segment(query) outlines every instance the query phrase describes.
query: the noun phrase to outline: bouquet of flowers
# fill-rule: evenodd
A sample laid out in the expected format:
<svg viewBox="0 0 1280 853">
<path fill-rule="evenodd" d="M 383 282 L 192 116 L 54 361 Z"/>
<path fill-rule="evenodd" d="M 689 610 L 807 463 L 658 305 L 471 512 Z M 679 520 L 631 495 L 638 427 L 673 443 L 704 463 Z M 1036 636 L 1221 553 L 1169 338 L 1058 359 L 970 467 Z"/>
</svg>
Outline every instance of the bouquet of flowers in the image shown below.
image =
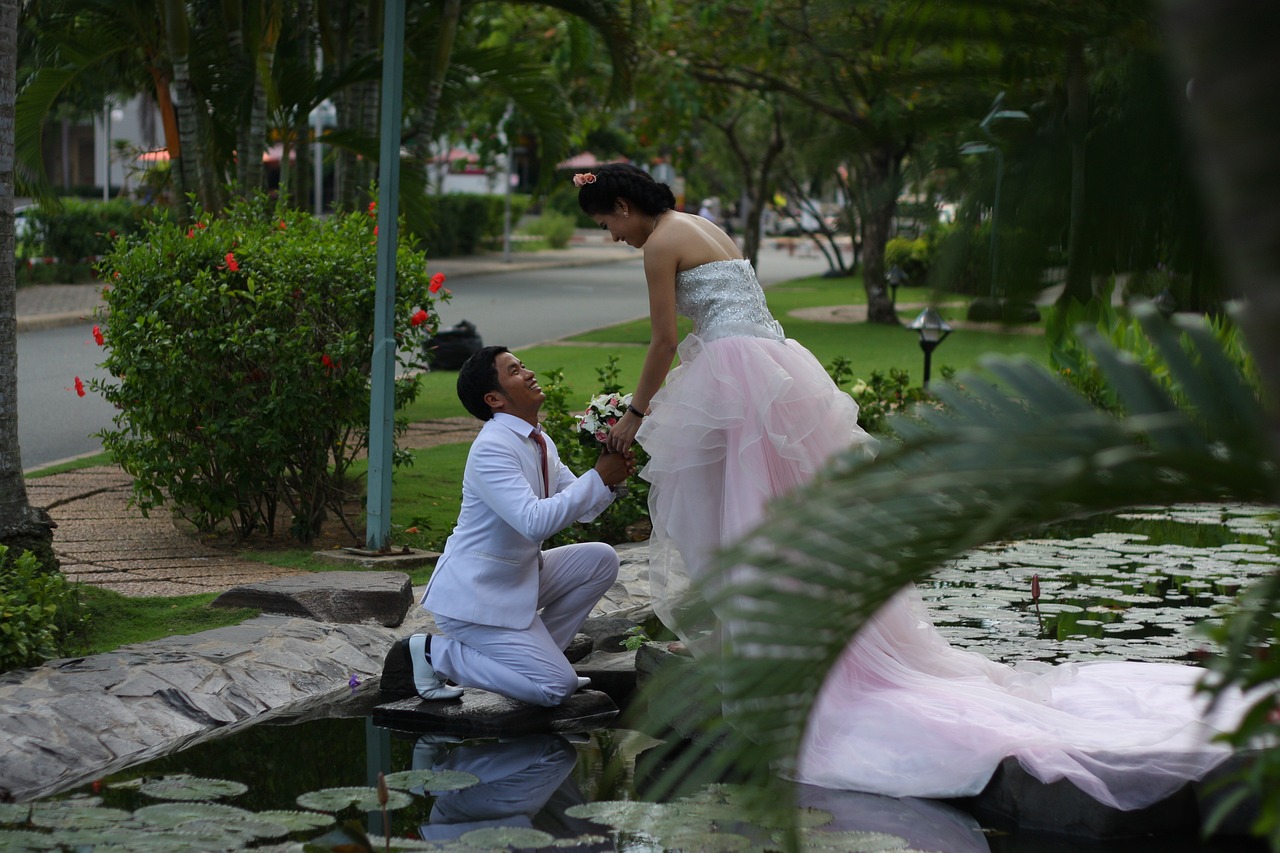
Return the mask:
<svg viewBox="0 0 1280 853">
<path fill-rule="evenodd" d="M 594 449 L 600 449 L 604 443 L 611 427 L 625 414 L 632 399 L 632 394 L 621 395 L 617 393 L 604 393 L 591 398 L 583 414 L 579 419 L 576 434 L 581 443 Z"/>
</svg>

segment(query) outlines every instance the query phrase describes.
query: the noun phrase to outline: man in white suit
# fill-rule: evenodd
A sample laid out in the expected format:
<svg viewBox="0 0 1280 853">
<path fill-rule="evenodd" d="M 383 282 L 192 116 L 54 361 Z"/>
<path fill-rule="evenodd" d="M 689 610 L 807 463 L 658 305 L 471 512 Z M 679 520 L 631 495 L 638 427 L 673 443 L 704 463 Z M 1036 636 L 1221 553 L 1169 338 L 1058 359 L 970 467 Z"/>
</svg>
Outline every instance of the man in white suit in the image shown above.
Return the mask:
<svg viewBox="0 0 1280 853">
<path fill-rule="evenodd" d="M 624 481 L 635 469 L 633 454 L 603 453 L 592 470 L 578 478 L 560 462 L 554 443 L 542 433 L 537 416 L 545 397 L 532 371 L 504 347 L 487 347 L 471 356 L 458 373 L 458 394 L 466 409 L 486 423 L 471 446 L 464 473 L 461 511 L 421 601 L 432 614 L 443 635 L 414 635 L 409 644 L 417 694 L 423 699 L 455 699 L 462 691 L 444 683 L 472 686 L 542 706 L 556 706 L 587 682 L 578 678 L 563 652 L 601 596 L 613 585 L 619 566 L 614 547 L 603 543 L 583 543 L 542 551 L 542 541 L 577 520 L 588 521 L 599 515 L 613 499 L 611 487 Z"/>
</svg>

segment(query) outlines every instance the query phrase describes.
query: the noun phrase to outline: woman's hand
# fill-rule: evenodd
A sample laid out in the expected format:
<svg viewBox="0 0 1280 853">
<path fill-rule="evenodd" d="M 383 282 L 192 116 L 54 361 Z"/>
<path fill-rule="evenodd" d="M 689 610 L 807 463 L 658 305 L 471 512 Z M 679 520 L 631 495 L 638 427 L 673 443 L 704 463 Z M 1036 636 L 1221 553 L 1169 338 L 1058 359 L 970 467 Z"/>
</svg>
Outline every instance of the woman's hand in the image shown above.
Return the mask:
<svg viewBox="0 0 1280 853">
<path fill-rule="evenodd" d="M 628 411 L 610 428 L 606 442 L 606 446 L 610 451 L 621 452 L 629 450 L 634 441 L 635 435 L 642 421 L 639 417 Z"/>
</svg>

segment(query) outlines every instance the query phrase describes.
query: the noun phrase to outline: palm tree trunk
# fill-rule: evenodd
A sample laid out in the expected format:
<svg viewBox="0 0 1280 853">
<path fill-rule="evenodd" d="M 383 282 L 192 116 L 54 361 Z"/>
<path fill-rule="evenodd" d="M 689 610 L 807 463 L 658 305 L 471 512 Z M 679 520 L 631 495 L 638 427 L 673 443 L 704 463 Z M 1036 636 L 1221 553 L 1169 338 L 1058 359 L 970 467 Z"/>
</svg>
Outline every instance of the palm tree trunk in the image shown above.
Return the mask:
<svg viewBox="0 0 1280 853">
<path fill-rule="evenodd" d="M 1074 34 L 1068 43 L 1066 84 L 1067 104 L 1067 127 L 1071 158 L 1070 197 L 1066 285 L 1059 299 L 1059 304 L 1066 304 L 1073 299 L 1083 304 L 1092 299 L 1091 271 L 1084 249 L 1084 233 L 1088 107 L 1087 71 L 1082 37 Z"/>
<path fill-rule="evenodd" d="M 14 200 L 15 124 L 17 24 L 21 0 L 0 0 L 0 543 L 35 550 L 44 562 L 51 558 L 52 523 L 44 511 L 31 506 L 25 487 L 18 434 L 18 414 L 16 405 L 17 377 L 15 242 L 13 204 Z"/>
<path fill-rule="evenodd" d="M 180 144 L 180 154 L 170 162 L 180 176 L 182 186 L 187 190 L 195 193 L 199 202 L 207 209 L 215 208 L 212 191 L 203 166 L 203 148 L 200 135 L 200 115 L 195 106 L 195 94 L 190 80 L 189 51 L 190 33 L 185 3 L 180 0 L 165 0 L 165 16 L 166 38 L 173 67 L 171 93 L 178 125 Z M 187 199 L 179 198 L 174 200 L 180 209 L 185 209 Z"/>
</svg>

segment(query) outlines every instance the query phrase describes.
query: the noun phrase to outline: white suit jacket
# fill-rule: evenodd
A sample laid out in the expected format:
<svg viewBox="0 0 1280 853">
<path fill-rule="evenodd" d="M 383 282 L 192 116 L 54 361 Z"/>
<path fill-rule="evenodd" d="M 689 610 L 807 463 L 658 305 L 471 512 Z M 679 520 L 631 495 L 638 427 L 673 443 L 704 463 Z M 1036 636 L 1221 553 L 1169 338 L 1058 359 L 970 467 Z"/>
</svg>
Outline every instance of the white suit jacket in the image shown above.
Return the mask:
<svg viewBox="0 0 1280 853">
<path fill-rule="evenodd" d="M 551 497 L 543 498 L 540 454 L 528 422 L 500 412 L 485 424 L 471 446 L 463 476 L 461 509 L 458 521 L 444 548 L 423 597 L 422 606 L 433 614 L 478 624 L 523 630 L 532 624 L 537 610 L 542 541 L 577 520 L 591 521 L 612 502 L 614 496 L 593 469 L 579 478 L 560 462 L 554 443 L 547 437 Z"/>
</svg>

